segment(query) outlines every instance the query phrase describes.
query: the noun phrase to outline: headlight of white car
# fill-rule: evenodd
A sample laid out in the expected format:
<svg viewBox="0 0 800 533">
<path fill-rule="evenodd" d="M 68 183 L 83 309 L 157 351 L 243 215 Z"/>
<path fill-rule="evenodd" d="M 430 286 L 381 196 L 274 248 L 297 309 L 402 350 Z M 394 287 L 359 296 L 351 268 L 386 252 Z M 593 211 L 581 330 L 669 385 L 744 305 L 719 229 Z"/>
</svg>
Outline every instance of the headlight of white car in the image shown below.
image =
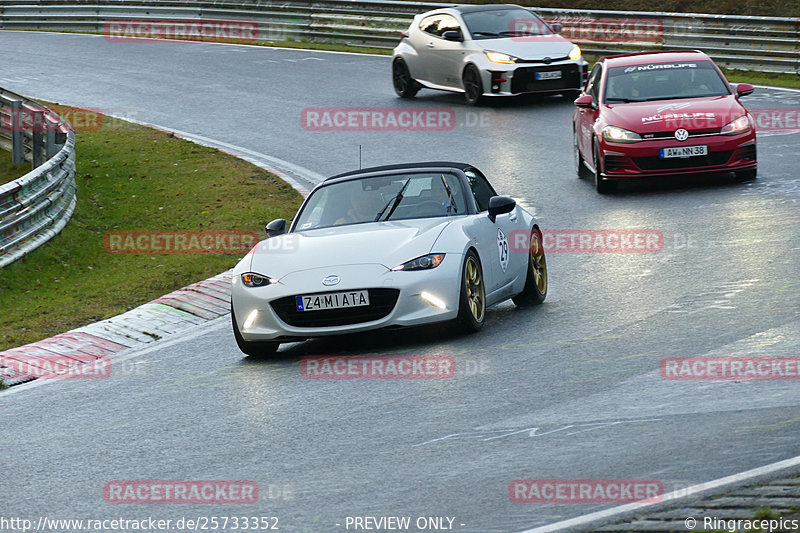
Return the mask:
<svg viewBox="0 0 800 533">
<path fill-rule="evenodd" d="M 446 254 L 429 254 L 417 258 L 397 266 L 391 269 L 393 271 L 401 271 L 426 270 L 436 268 L 443 260 Z"/>
<path fill-rule="evenodd" d="M 750 119 L 745 115 L 740 117 L 729 123 L 722 128 L 720 133 L 724 135 L 734 135 L 744 133 L 749 131 L 751 127 Z"/>
<path fill-rule="evenodd" d="M 606 141 L 621 143 L 634 143 L 642 140 L 641 136 L 637 133 L 615 126 L 607 126 L 601 131 Z"/>
<path fill-rule="evenodd" d="M 574 60 L 578 60 L 580 59 L 582 54 L 579 46 L 575 45 L 569 54 L 569 59 Z"/>
<path fill-rule="evenodd" d="M 268 277 L 257 273 L 252 272 L 249 272 L 241 274 L 241 279 L 243 284 L 248 287 L 259 287 L 277 283 L 277 280 Z"/>
<path fill-rule="evenodd" d="M 497 63 L 506 64 L 515 64 L 519 59 L 515 57 L 507 54 L 493 51 L 484 51 L 490 61 Z"/>
</svg>

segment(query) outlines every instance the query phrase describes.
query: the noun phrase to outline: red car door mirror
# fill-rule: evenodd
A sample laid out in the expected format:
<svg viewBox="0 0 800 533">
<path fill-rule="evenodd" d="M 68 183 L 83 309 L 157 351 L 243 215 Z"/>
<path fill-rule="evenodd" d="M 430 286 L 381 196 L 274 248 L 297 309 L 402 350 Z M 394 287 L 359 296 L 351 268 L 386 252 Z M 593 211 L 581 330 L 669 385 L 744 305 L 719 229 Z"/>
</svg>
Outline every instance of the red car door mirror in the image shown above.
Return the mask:
<svg viewBox="0 0 800 533">
<path fill-rule="evenodd" d="M 746 96 L 754 92 L 754 86 L 750 84 L 745 83 L 741 83 L 736 86 L 736 92 L 738 97 Z"/>
<path fill-rule="evenodd" d="M 575 100 L 574 103 L 575 106 L 581 108 L 592 108 L 594 105 L 594 101 L 592 95 L 582 95 Z"/>
</svg>

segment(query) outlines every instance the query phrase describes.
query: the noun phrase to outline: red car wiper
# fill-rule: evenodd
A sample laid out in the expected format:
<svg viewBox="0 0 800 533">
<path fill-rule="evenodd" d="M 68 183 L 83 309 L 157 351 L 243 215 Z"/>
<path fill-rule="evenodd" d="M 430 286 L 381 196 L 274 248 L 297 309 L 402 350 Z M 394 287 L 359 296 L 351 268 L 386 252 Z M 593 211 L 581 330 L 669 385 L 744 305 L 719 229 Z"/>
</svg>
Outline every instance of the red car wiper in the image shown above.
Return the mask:
<svg viewBox="0 0 800 533">
<path fill-rule="evenodd" d="M 620 102 L 625 103 L 638 102 L 642 102 L 647 101 L 646 99 L 626 98 L 607 97 L 605 102 Z"/>
</svg>

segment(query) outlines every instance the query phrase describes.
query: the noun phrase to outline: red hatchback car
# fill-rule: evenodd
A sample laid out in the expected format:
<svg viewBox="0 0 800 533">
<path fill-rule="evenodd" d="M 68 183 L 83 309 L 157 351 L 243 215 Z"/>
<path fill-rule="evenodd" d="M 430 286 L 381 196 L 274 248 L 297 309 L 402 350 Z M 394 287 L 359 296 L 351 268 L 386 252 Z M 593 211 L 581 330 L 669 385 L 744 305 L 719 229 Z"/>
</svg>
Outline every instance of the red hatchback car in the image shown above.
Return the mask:
<svg viewBox="0 0 800 533">
<path fill-rule="evenodd" d="M 606 193 L 615 181 L 636 177 L 718 172 L 732 172 L 745 181 L 755 179 L 757 173 L 755 128 L 752 117 L 739 101 L 739 97 L 752 93 L 753 85 L 739 83 L 734 89 L 708 55 L 699 51 L 682 52 L 655 52 L 621 55 L 602 58 L 595 65 L 580 97 L 576 99 L 573 123 L 576 169 L 580 178 L 587 174 L 593 176 L 597 192 Z"/>
</svg>

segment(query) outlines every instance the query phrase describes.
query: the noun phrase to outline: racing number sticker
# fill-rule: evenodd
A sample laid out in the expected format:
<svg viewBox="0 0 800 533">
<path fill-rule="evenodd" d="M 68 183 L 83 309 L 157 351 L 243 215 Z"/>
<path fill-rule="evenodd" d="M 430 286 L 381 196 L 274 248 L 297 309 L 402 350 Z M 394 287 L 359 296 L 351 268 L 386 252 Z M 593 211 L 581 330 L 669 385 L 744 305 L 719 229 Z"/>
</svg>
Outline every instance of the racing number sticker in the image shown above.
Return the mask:
<svg viewBox="0 0 800 533">
<path fill-rule="evenodd" d="M 497 245 L 498 247 L 500 264 L 503 272 L 506 272 L 509 260 L 509 246 L 508 241 L 506 235 L 501 231 L 503 230 L 498 229 L 497 240 Z"/>
</svg>

